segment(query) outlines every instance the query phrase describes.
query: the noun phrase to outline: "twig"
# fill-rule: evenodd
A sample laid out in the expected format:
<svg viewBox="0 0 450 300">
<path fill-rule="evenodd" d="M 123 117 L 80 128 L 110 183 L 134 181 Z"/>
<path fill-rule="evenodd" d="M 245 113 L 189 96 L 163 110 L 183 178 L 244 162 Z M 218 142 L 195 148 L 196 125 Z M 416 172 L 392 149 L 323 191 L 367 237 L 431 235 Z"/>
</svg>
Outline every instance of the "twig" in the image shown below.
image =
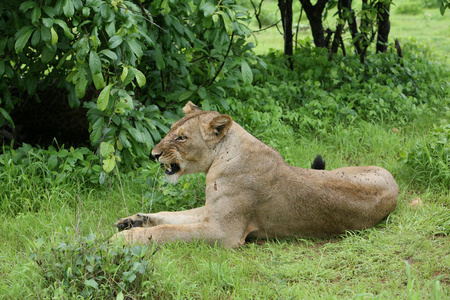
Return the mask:
<svg viewBox="0 0 450 300">
<path fill-rule="evenodd" d="M 217 71 L 215 75 L 210 82 L 209 85 L 213 84 L 213 83 L 221 71 L 223 67 L 231 49 L 233 43 L 234 35 L 234 31 L 231 36 L 229 45 L 226 53 L 221 65 Z"/>
<path fill-rule="evenodd" d="M 261 0 L 257 9 L 256 6 L 253 1 L 254 0 L 250 0 L 251 3 L 253 7 L 255 12 L 255 16 L 258 22 L 259 28 L 260 29 L 262 28 L 262 24 L 260 19 L 259 16 L 261 14 L 261 10 L 262 4 L 264 0 Z"/>
<path fill-rule="evenodd" d="M 277 26 L 277 24 L 282 20 L 278 20 L 277 22 L 269 26 L 268 26 L 265 28 L 253 31 L 253 33 L 258 32 L 264 31 L 272 27 Z"/>
</svg>

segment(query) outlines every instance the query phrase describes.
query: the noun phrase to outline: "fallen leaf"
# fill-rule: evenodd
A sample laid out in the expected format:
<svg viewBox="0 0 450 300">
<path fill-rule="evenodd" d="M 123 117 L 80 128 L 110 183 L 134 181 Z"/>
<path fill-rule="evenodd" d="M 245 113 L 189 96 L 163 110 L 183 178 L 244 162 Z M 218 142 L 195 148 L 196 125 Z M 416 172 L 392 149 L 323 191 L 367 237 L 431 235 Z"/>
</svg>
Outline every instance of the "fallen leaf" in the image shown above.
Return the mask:
<svg viewBox="0 0 450 300">
<path fill-rule="evenodd" d="M 420 198 L 415 198 L 415 199 L 411 201 L 408 205 L 413 208 L 417 208 L 416 209 L 423 206 L 423 203 Z"/>
</svg>

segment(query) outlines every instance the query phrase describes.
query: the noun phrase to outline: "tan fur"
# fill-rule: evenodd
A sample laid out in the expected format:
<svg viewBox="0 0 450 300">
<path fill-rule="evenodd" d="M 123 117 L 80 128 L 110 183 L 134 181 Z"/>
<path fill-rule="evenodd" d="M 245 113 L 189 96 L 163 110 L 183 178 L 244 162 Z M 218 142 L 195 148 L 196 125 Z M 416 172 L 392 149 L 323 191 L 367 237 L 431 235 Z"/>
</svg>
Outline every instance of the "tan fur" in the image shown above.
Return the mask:
<svg viewBox="0 0 450 300">
<path fill-rule="evenodd" d="M 118 232 L 113 239 L 124 237 L 127 243 L 138 243 L 204 240 L 210 243 L 218 242 L 226 247 L 237 247 L 245 242 L 246 237 L 268 238 L 298 236 L 306 237 L 335 235 L 354 230 L 360 230 L 374 226 L 395 209 L 398 195 L 398 186 L 391 174 L 385 169 L 373 166 L 363 167 L 347 167 L 328 171 L 297 168 L 287 164 L 276 150 L 258 140 L 233 121 L 230 116 L 214 112 L 204 112 L 190 102 L 184 107 L 185 117 L 175 123 L 165 138 L 151 151 L 161 164 L 169 165 L 175 162 L 180 168 L 178 173 L 166 176 L 174 182 L 182 175 L 201 172 L 206 173 L 206 206 L 191 210 L 178 212 L 163 212 L 148 214 L 138 214 L 119 220 L 115 225 L 119 227 L 127 222 L 144 226 Z M 169 168 L 168 173 L 176 169 Z"/>
</svg>

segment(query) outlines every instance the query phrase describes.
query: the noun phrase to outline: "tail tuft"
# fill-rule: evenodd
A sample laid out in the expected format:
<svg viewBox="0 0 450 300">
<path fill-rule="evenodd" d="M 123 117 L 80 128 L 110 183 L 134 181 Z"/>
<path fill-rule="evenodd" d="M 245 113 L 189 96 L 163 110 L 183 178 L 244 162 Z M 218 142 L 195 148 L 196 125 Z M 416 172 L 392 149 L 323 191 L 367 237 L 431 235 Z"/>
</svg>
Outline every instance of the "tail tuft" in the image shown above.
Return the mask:
<svg viewBox="0 0 450 300">
<path fill-rule="evenodd" d="M 313 162 L 311 166 L 312 169 L 321 170 L 325 170 L 325 162 L 320 154 L 318 155 L 317 155 Z"/>
</svg>

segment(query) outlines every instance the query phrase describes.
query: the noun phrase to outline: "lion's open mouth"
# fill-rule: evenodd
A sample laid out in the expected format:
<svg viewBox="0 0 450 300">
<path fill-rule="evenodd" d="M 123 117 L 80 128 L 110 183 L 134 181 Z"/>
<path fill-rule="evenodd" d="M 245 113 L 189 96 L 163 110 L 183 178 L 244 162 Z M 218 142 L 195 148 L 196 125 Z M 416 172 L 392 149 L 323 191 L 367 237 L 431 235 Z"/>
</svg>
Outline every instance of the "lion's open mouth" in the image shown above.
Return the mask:
<svg viewBox="0 0 450 300">
<path fill-rule="evenodd" d="M 165 174 L 167 175 L 171 175 L 175 174 L 180 171 L 180 168 L 178 164 L 174 163 L 173 163 L 169 165 L 167 164 L 163 164 L 163 165 L 165 169 Z"/>
</svg>

